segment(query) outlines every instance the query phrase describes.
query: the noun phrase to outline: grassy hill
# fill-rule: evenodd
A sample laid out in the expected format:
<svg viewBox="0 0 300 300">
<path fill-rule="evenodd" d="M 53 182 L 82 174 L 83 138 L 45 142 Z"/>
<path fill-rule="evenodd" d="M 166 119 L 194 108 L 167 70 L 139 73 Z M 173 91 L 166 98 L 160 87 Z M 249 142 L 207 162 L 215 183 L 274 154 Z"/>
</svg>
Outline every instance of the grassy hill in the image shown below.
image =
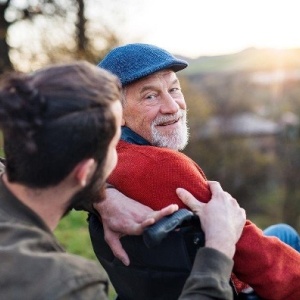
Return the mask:
<svg viewBox="0 0 300 300">
<path fill-rule="evenodd" d="M 282 69 L 300 69 L 300 49 L 289 49 L 283 50 L 249 48 L 237 53 L 217 56 L 203 56 L 193 59 L 182 57 L 189 62 L 189 67 L 185 70 L 181 73 L 187 75 L 192 75 L 204 73 L 219 72 L 228 72 L 251 71 L 256 71 L 261 70 L 268 71 Z"/>
</svg>

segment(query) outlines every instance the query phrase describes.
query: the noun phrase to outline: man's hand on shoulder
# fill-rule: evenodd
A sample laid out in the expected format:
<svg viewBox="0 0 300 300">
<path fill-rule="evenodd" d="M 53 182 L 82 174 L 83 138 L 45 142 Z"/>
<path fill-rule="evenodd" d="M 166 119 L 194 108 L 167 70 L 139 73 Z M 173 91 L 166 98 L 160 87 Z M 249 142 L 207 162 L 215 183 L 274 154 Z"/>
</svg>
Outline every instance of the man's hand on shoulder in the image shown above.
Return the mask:
<svg viewBox="0 0 300 300">
<path fill-rule="evenodd" d="M 177 193 L 179 197 L 193 212 L 199 216 L 202 228 L 205 233 L 205 246 L 217 249 L 227 255 L 228 257 L 232 258 L 235 252 L 235 245 L 241 236 L 246 220 L 246 214 L 244 209 L 240 207 L 237 201 L 228 193 L 224 191 L 219 183 L 214 181 L 208 181 L 212 194 L 212 199 L 206 204 L 199 202 L 194 196 L 184 189 L 177 189 Z"/>
</svg>

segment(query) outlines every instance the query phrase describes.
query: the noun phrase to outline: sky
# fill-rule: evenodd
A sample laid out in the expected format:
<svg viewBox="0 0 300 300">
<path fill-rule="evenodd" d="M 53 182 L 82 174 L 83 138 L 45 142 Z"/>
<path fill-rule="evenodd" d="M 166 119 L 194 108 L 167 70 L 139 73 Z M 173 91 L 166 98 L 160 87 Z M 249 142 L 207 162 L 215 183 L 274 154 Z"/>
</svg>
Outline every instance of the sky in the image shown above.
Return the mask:
<svg viewBox="0 0 300 300">
<path fill-rule="evenodd" d="M 129 0 L 130 4 L 136 3 L 126 27 L 126 42 L 134 42 L 138 41 L 155 44 L 166 49 L 172 53 L 187 56 L 193 58 L 205 55 L 218 55 L 238 52 L 250 47 L 262 48 L 269 47 L 279 49 L 300 47 L 300 0 L 182 0 Z"/>
</svg>

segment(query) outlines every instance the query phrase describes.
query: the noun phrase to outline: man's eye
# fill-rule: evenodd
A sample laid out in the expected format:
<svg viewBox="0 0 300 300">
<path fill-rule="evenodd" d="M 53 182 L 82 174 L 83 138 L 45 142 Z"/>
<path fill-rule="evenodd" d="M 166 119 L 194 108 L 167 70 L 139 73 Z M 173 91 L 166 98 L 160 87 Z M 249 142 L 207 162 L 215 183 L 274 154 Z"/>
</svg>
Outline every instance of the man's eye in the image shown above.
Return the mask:
<svg viewBox="0 0 300 300">
<path fill-rule="evenodd" d="M 151 100 L 156 99 L 156 95 L 154 94 L 152 94 L 145 97 L 145 98 L 149 100 Z"/>
<path fill-rule="evenodd" d="M 181 90 L 182 89 L 175 87 L 177 88 L 173 88 L 169 91 L 172 93 L 173 92 L 180 92 Z"/>
</svg>

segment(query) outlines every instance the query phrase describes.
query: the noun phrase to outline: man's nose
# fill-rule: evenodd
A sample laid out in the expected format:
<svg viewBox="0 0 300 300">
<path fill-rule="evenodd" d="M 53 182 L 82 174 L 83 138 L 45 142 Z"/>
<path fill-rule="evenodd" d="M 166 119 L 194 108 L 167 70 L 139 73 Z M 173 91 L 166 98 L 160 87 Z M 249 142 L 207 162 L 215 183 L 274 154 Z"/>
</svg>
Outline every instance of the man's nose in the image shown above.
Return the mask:
<svg viewBox="0 0 300 300">
<path fill-rule="evenodd" d="M 163 97 L 160 110 L 161 110 L 161 113 L 168 114 L 172 114 L 177 113 L 179 109 L 179 105 L 175 99 L 168 93 L 167 93 L 163 95 Z"/>
</svg>

